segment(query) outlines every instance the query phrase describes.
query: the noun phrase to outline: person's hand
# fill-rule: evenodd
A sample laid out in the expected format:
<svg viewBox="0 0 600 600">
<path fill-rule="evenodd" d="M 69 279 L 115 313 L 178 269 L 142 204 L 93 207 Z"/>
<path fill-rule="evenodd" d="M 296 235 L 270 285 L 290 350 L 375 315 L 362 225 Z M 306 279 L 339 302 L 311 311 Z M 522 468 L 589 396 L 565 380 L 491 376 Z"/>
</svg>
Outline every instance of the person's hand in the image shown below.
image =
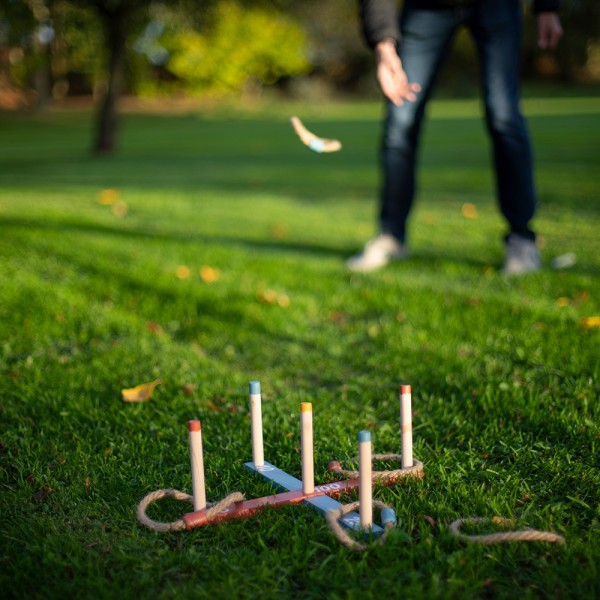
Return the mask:
<svg viewBox="0 0 600 600">
<path fill-rule="evenodd" d="M 558 14 L 554 12 L 542 12 L 537 14 L 538 46 L 543 49 L 555 49 L 559 41 L 563 34 L 563 30 L 561 24 Z"/>
<path fill-rule="evenodd" d="M 396 52 L 395 45 L 392 40 L 385 40 L 378 43 L 375 50 L 377 62 L 377 80 L 384 95 L 393 103 L 400 106 L 405 100 L 413 102 L 416 98 L 415 93 L 419 92 L 421 88 L 419 84 L 413 83 L 409 83 L 399 58 Z"/>
</svg>

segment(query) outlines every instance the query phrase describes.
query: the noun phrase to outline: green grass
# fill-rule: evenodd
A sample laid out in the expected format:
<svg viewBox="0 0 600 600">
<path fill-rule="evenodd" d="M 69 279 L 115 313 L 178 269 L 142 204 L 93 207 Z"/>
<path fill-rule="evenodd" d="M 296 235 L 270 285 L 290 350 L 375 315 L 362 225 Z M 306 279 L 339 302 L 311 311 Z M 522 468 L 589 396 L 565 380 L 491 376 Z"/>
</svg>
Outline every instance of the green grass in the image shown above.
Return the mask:
<svg viewBox="0 0 600 600">
<path fill-rule="evenodd" d="M 575 252 L 575 267 L 508 280 L 501 275 L 503 225 L 496 210 L 488 148 L 475 102 L 438 101 L 433 107 L 423 146 L 419 199 L 411 224 L 412 259 L 366 277 L 347 273 L 343 261 L 374 232 L 380 107 L 374 104 L 327 105 L 322 107 L 276 105 L 250 110 L 214 109 L 179 115 L 127 114 L 119 154 L 97 159 L 85 153 L 91 138 L 89 113 L 54 112 L 43 116 L 0 114 L 0 585 L 5 598 L 437 598 L 591 598 L 600 594 L 599 329 L 585 326 L 583 319 L 600 315 L 599 106 L 596 98 L 548 99 L 525 103 L 536 151 L 540 209 L 535 225 L 541 235 L 546 266 L 554 255 Z M 376 452 L 399 452 L 397 388 L 404 382 L 413 386 L 415 456 L 425 463 L 426 478 L 374 493 L 395 508 L 401 522 L 385 544 L 355 556 L 333 539 L 324 520 L 303 506 L 266 511 L 252 519 L 175 534 L 155 534 L 136 523 L 135 506 L 147 492 L 165 487 L 191 491 L 186 420 L 202 418 L 208 495 L 214 501 L 237 489 L 251 499 L 272 491 L 242 465 L 251 458 L 247 385 L 254 378 L 262 382 L 266 459 L 299 478 L 299 403 L 312 401 L 315 421 L 315 470 L 318 483 L 330 481 L 325 468 L 332 458 L 351 464 L 358 430 L 371 429 Z M 518 519 L 518 524 L 563 533 L 567 544 L 461 545 L 447 527 L 457 517 L 496 515 Z M 286 120 L 296 111 L 314 131 L 343 140 L 343 152 L 321 157 L 301 147 Z M 124 404 L 119 390 L 158 378 L 165 382 L 145 404 Z M 129 211 L 121 218 L 96 200 L 100 191 L 115 188 Z M 167 502 L 153 508 L 152 517 L 167 520 L 179 518 L 188 506 Z M 205 264 L 221 271 L 218 281 L 204 282 L 197 271 Z M 289 306 L 260 301 L 268 291 L 290 299 Z M 477 219 L 466 219 L 460 211 L 465 202 L 476 205 Z M 189 280 L 175 277 L 180 264 L 192 269 Z"/>
</svg>

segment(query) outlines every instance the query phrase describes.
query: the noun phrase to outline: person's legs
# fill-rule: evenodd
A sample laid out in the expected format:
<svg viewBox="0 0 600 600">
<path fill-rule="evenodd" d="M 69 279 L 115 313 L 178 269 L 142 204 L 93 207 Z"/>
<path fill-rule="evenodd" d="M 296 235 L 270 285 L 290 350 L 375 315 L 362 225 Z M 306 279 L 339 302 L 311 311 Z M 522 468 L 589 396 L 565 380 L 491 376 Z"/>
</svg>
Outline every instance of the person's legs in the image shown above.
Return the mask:
<svg viewBox="0 0 600 600">
<path fill-rule="evenodd" d="M 420 84 L 421 90 L 417 95 L 416 101 L 397 106 L 388 101 L 381 151 L 382 181 L 379 218 L 380 234 L 366 244 L 362 252 L 346 261 L 349 269 L 356 271 L 370 271 L 381 268 L 393 260 L 405 258 L 408 254 L 406 244 L 406 224 L 415 194 L 415 175 L 419 135 L 426 104 L 430 96 L 440 65 L 458 25 L 460 16 L 453 10 L 426 10 L 414 8 L 412 0 L 405 0 L 401 17 L 402 38 L 398 51 L 409 82 Z"/>
<path fill-rule="evenodd" d="M 521 10 L 519 0 L 483 0 L 472 12 L 467 24 L 473 33 L 481 61 L 483 95 L 487 127 L 492 141 L 498 200 L 501 210 L 509 225 L 509 232 L 531 241 L 535 241 L 535 235 L 529 226 L 535 212 L 536 198 L 533 174 L 533 161 L 530 141 L 525 122 L 520 110 L 520 95 L 519 86 L 521 35 Z"/>
<path fill-rule="evenodd" d="M 454 10 L 425 10 L 413 8 L 411 0 L 407 0 L 404 4 L 401 20 L 402 39 L 399 46 L 398 52 L 409 81 L 422 85 L 416 101 L 397 106 L 388 101 L 381 152 L 382 182 L 379 219 L 381 232 L 393 236 L 404 244 L 406 237 L 406 223 L 415 196 L 415 175 L 419 135 L 426 105 L 431 93 L 441 63 L 446 53 L 454 33 L 459 24 Z"/>
</svg>

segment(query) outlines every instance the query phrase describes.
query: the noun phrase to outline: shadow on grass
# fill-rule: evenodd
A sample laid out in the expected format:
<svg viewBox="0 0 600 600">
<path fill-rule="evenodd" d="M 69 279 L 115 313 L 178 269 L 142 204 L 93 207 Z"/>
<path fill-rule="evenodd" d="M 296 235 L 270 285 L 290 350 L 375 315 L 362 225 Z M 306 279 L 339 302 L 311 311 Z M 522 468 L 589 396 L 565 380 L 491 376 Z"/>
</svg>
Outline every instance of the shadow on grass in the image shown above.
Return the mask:
<svg viewBox="0 0 600 600">
<path fill-rule="evenodd" d="M 20 217 L 0 217 L 0 231 L 5 230 L 1 237 L 8 239 L 12 229 L 53 231 L 59 233 L 84 233 L 103 234 L 122 238 L 151 240 L 169 243 L 212 244 L 268 253 L 299 254 L 307 256 L 333 258 L 340 260 L 340 268 L 345 269 L 345 259 L 362 249 L 360 245 L 347 245 L 343 247 L 318 243 L 276 239 L 255 239 L 241 235 L 216 235 L 208 233 L 190 233 L 172 231 L 118 227 L 98 223 L 69 220 L 20 218 Z M 400 273 L 409 265 L 411 272 L 421 269 L 425 272 L 437 272 L 450 273 L 455 269 L 457 276 L 465 266 L 483 273 L 489 270 L 491 274 L 500 270 L 503 262 L 503 247 L 499 239 L 498 248 L 493 257 L 477 256 L 469 253 L 467 249 L 458 250 L 449 248 L 429 249 L 417 249 L 408 260 L 391 264 L 377 274 L 369 273 L 354 275 L 366 278 L 388 273 L 393 274 Z M 569 273 L 588 275 L 598 275 L 599 270 L 590 265 L 580 263 L 569 269 Z M 552 272 L 548 265 L 542 269 L 541 274 Z M 518 281 L 519 278 L 505 278 L 506 281 Z"/>
<path fill-rule="evenodd" d="M 72 232 L 102 234 L 124 238 L 141 239 L 177 243 L 208 243 L 255 250 L 299 253 L 316 256 L 333 256 L 341 259 L 347 257 L 351 249 L 338 248 L 322 244 L 296 242 L 284 240 L 254 239 L 237 236 L 216 235 L 199 233 L 195 234 L 189 234 L 177 232 L 153 231 L 149 229 L 129 229 L 109 226 L 97 223 L 19 218 L 15 217 L 1 217 L 0 222 L 0 230 L 7 229 L 3 236 L 8 239 L 10 229 L 42 230 L 60 233 Z"/>
</svg>

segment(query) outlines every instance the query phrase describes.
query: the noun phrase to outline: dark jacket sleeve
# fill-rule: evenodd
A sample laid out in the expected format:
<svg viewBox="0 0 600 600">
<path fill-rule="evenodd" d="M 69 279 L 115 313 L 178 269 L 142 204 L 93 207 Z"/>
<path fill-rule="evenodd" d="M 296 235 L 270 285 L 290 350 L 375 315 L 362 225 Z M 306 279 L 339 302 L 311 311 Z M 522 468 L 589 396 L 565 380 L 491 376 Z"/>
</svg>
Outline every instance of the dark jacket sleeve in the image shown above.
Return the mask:
<svg viewBox="0 0 600 600">
<path fill-rule="evenodd" d="M 377 43 L 387 38 L 391 38 L 398 42 L 400 38 L 400 34 L 398 22 L 398 12 L 395 0 L 359 0 L 360 17 L 363 35 L 367 43 L 370 47 L 374 47 Z"/>
<path fill-rule="evenodd" d="M 363 36 L 365 40 L 370 47 L 374 47 L 377 43 L 387 38 L 394 39 L 397 43 L 400 39 L 400 33 L 398 21 L 398 12 L 397 5 L 395 0 L 359 0 L 360 18 Z M 561 0 L 533 0 L 533 9 L 534 13 L 547 12 L 555 12 L 559 10 L 561 4 Z M 448 6 L 452 4 L 452 0 L 440 0 L 440 5 Z M 430 6 L 434 3 L 430 1 L 428 4 Z M 461 4 L 460 0 L 456 3 Z"/>
<path fill-rule="evenodd" d="M 560 0 L 534 0 L 533 9 L 534 13 L 547 12 L 557 12 L 559 9 L 561 4 Z"/>
</svg>

